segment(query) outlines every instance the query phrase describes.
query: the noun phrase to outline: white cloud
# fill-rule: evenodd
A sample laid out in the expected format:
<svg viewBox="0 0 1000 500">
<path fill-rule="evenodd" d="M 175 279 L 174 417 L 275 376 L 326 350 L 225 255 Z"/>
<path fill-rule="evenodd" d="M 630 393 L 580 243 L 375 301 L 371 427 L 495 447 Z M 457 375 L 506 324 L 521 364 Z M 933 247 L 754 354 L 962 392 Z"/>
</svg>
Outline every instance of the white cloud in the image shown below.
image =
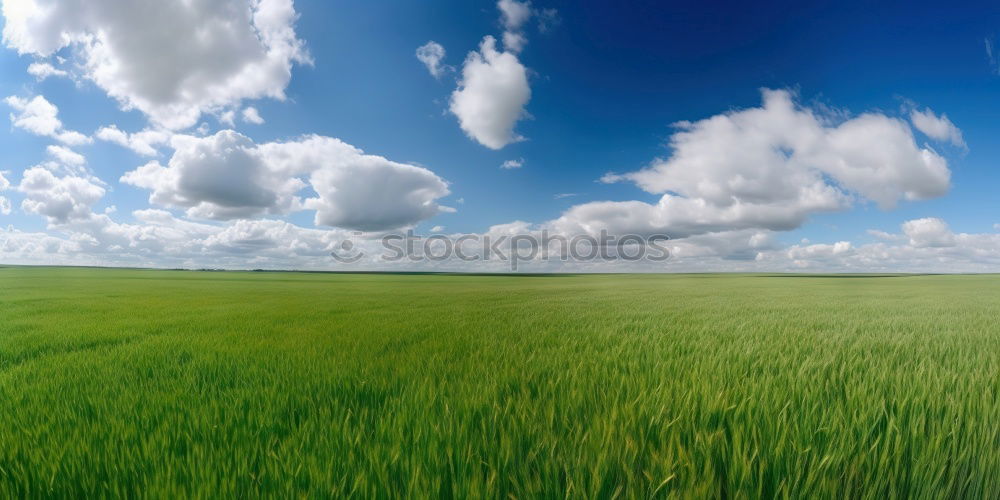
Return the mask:
<svg viewBox="0 0 1000 500">
<path fill-rule="evenodd" d="M 445 230 L 445 226 L 440 225 L 436 225 L 431 228 L 431 232 L 434 233 L 440 233 L 444 231 Z"/>
<path fill-rule="evenodd" d="M 3 2 L 3 11 L 6 21 L 3 32 L 4 44 L 20 53 L 45 58 L 70 46 L 84 77 L 94 82 L 127 109 L 139 109 L 159 125 L 173 130 L 195 125 L 201 113 L 238 105 L 241 100 L 268 97 L 283 100 L 293 63 L 310 63 L 309 57 L 293 26 L 297 16 L 291 0 L 221 0 L 206 2 L 87 0 L 32 0 Z"/>
<path fill-rule="evenodd" d="M 814 252 L 810 255 L 797 254 L 800 258 L 789 265 L 787 252 L 769 252 L 759 259 L 759 268 L 769 269 L 806 268 L 813 270 L 844 272 L 994 272 L 1000 269 L 1000 234 L 991 233 L 973 234 L 952 232 L 943 220 L 936 218 L 928 218 L 907 221 L 902 224 L 903 234 L 886 234 L 885 241 L 851 248 L 848 252 Z"/>
<path fill-rule="evenodd" d="M 251 106 L 252 107 L 246 107 L 242 112 L 242 117 L 243 121 L 249 123 L 259 125 L 265 123 L 265 120 L 260 116 L 259 112 L 256 108 Z"/>
<path fill-rule="evenodd" d="M 955 245 L 955 236 L 945 222 L 939 218 L 923 218 L 905 222 L 902 226 L 903 233 L 909 238 L 910 245 L 920 248 L 927 247 L 950 247 Z"/>
<path fill-rule="evenodd" d="M 458 118 L 461 127 L 469 137 L 489 148 L 497 150 L 523 139 L 514 132 L 515 123 L 525 115 L 524 107 L 530 99 L 531 91 L 528 83 L 527 70 L 512 52 L 497 52 L 495 38 L 488 36 L 483 39 L 479 52 L 471 52 L 465 61 L 459 86 L 451 95 L 450 111 Z"/>
<path fill-rule="evenodd" d="M 218 113 L 218 121 L 223 124 L 231 127 L 235 126 L 236 111 L 231 109 Z"/>
<path fill-rule="evenodd" d="M 44 96 L 39 95 L 29 99 L 16 96 L 10 96 L 5 99 L 6 103 L 17 112 L 10 114 L 10 119 L 13 125 L 24 130 L 36 135 L 50 137 L 68 145 L 80 145 L 92 142 L 90 138 L 78 132 L 64 129 L 62 123 L 58 117 L 58 108 L 47 100 Z"/>
<path fill-rule="evenodd" d="M 499 0 L 497 6 L 501 13 L 501 20 L 505 28 L 510 31 L 516 31 L 521 29 L 525 23 L 529 20 L 533 13 L 530 2 L 521 2 L 517 0 Z"/>
<path fill-rule="evenodd" d="M 189 216 L 222 220 L 252 217 L 268 214 L 283 214 L 303 210 L 316 210 L 315 224 L 373 231 L 408 226 L 433 216 L 446 209 L 435 202 L 449 193 L 447 183 L 425 168 L 393 162 L 382 157 L 365 154 L 360 150 L 333 138 L 317 136 L 307 136 L 295 141 L 257 145 L 243 135 L 227 130 L 205 138 L 177 135 L 172 144 L 176 151 L 166 167 L 154 161 L 124 175 L 121 182 L 151 190 L 150 202 L 158 205 L 185 208 Z M 300 194 L 309 185 L 318 196 L 304 199 Z"/>
<path fill-rule="evenodd" d="M 964 148 L 966 145 L 961 130 L 952 123 L 945 114 L 938 116 L 930 109 L 926 109 L 922 111 L 915 109 L 910 111 L 910 119 L 914 127 L 929 137 L 936 140 L 949 142 L 955 146 Z"/>
<path fill-rule="evenodd" d="M 45 151 L 52 157 L 64 165 L 75 167 L 81 167 L 86 164 L 86 158 L 80 154 L 67 147 L 56 145 L 48 145 Z"/>
<path fill-rule="evenodd" d="M 268 167 L 258 153 L 256 146 L 250 139 L 229 129 L 205 138 L 178 135 L 173 138 L 172 145 L 175 151 L 166 167 L 154 161 L 127 173 L 121 178 L 121 182 L 151 190 L 150 202 L 159 205 L 187 208 L 190 216 L 217 219 L 230 219 L 256 216 L 267 213 L 288 213 L 299 201 L 294 195 L 306 185 L 297 178 Z"/>
<path fill-rule="evenodd" d="M 842 241 L 830 244 L 795 245 L 787 250 L 787 254 L 789 258 L 796 262 L 800 262 L 822 258 L 845 255 L 853 251 L 852 243 L 846 241 Z"/>
<path fill-rule="evenodd" d="M 889 233 L 881 230 L 870 229 L 865 231 L 870 235 L 881 240 L 890 241 L 894 241 L 900 239 L 899 235 Z"/>
<path fill-rule="evenodd" d="M 29 65 L 27 72 L 31 75 L 35 77 L 38 81 L 42 81 L 50 77 L 68 77 L 69 75 L 66 71 L 58 69 L 49 63 L 43 62 L 36 62 Z"/>
<path fill-rule="evenodd" d="M 42 263 L 47 264 L 67 262 L 66 256 L 76 249 L 75 244 L 70 241 L 48 235 L 44 233 L 25 233 L 12 228 L 4 228 L 0 225 L 0 253 L 6 262 L 19 263 Z"/>
<path fill-rule="evenodd" d="M 11 213 L 12 207 L 9 199 L 3 196 L 0 196 L 0 214 L 4 215 L 8 215 Z M 0 172 L 0 191 L 5 191 L 10 188 L 11 184 L 5 177 L 3 172 Z"/>
<path fill-rule="evenodd" d="M 424 64 L 432 76 L 439 79 L 444 73 L 452 68 L 441 64 L 446 54 L 444 47 L 436 42 L 432 41 L 428 42 L 416 50 L 416 56 L 418 60 Z"/>
<path fill-rule="evenodd" d="M 503 33 L 502 38 L 503 45 L 506 51 L 516 54 L 521 52 L 527 44 L 527 39 L 524 33 L 507 31 Z"/>
<path fill-rule="evenodd" d="M 50 224 L 66 223 L 72 220 L 87 219 L 91 214 L 91 206 L 103 197 L 105 190 L 86 178 L 70 175 L 58 177 L 49 170 L 42 167 L 31 167 L 25 171 L 17 189 L 26 196 L 21 205 L 25 212 L 45 216 Z"/>
<path fill-rule="evenodd" d="M 208 224 L 179 219 L 167 211 L 154 209 L 134 211 L 135 224 L 116 223 L 106 214 L 92 214 L 84 207 L 76 218 L 68 217 L 62 222 L 50 220 L 49 228 L 59 236 L 0 229 L 0 259 L 9 263 L 60 263 L 178 267 L 313 269 L 485 270 L 508 271 L 509 263 L 496 259 L 470 263 L 454 260 L 440 262 L 387 262 L 380 259 L 383 253 L 378 234 L 357 234 L 342 230 L 306 229 L 281 220 L 238 220 L 223 224 Z M 743 230 L 708 233 L 667 242 L 672 258 L 661 263 L 596 260 L 560 262 L 559 244 L 550 248 L 550 260 L 521 261 L 519 269 L 533 271 L 766 271 L 857 272 L 994 272 L 1000 269 L 1000 234 L 954 234 L 954 246 L 915 246 L 903 235 L 894 235 L 891 241 L 857 246 L 847 241 L 779 246 L 770 231 Z M 366 257 L 349 268 L 333 261 L 329 256 L 348 237 Z M 493 226 L 483 233 L 492 237 L 537 234 L 540 228 L 521 221 Z M 432 232 L 444 231 L 444 227 L 433 227 Z"/>
<path fill-rule="evenodd" d="M 501 169 L 517 169 L 522 167 L 524 163 L 523 157 L 518 159 L 513 159 L 504 161 L 501 165 Z"/>
<path fill-rule="evenodd" d="M 310 183 L 319 196 L 304 201 L 304 207 L 317 210 L 315 224 L 369 231 L 387 230 L 412 225 L 450 209 L 437 204 L 437 200 L 449 194 L 447 183 L 425 168 L 393 162 L 382 157 L 364 154 L 359 150 L 334 139 L 313 136 L 303 143 L 291 146 L 293 150 L 304 146 L 300 160 L 311 170 Z M 317 154 L 322 155 L 323 160 L 315 161 L 309 158 Z"/>
<path fill-rule="evenodd" d="M 172 134 L 163 130 L 149 129 L 148 128 L 136 133 L 129 134 L 121 130 L 115 125 L 100 128 L 94 135 L 97 139 L 117 144 L 123 147 L 127 148 L 140 155 L 147 156 L 156 156 L 158 153 L 156 146 L 165 145 L 169 143 Z"/>
<path fill-rule="evenodd" d="M 657 205 L 639 201 L 590 203 L 573 207 L 553 224 L 568 232 L 592 232 L 603 226 L 630 232 L 666 232 L 676 238 L 697 234 L 753 228 L 780 231 L 797 228 L 812 214 L 846 209 L 855 200 L 872 200 L 885 210 L 893 207 L 899 199 L 918 200 L 941 196 L 948 190 L 950 175 L 946 160 L 931 150 L 918 147 L 906 122 L 880 114 L 868 113 L 834 124 L 829 118 L 795 104 L 787 91 L 765 91 L 763 107 L 725 113 L 692 123 L 682 122 L 670 140 L 673 155 L 635 173 L 605 176 L 604 181 L 631 180 L 647 192 L 663 195 Z"/>
<path fill-rule="evenodd" d="M 502 37 L 503 45 L 508 52 L 517 53 L 521 52 L 527 43 L 527 39 L 522 30 L 524 25 L 532 16 L 534 12 L 531 6 L 530 2 L 521 2 L 517 0 L 499 0 L 497 6 L 501 13 L 501 21 L 505 29 Z"/>
</svg>

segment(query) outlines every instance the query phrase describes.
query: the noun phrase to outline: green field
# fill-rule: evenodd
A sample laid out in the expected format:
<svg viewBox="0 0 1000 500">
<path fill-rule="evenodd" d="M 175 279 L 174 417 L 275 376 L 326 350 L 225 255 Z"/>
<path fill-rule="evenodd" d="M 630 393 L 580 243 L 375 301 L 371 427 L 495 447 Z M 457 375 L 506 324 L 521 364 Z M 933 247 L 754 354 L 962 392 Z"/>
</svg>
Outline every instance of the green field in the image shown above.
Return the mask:
<svg viewBox="0 0 1000 500">
<path fill-rule="evenodd" d="M 0 497 L 191 497 L 318 496 L 478 498 L 482 497 L 997 498 L 1000 494 L 1000 276 L 595 275 L 525 276 L 394 275 L 204 272 L 0 267 Z"/>
</svg>

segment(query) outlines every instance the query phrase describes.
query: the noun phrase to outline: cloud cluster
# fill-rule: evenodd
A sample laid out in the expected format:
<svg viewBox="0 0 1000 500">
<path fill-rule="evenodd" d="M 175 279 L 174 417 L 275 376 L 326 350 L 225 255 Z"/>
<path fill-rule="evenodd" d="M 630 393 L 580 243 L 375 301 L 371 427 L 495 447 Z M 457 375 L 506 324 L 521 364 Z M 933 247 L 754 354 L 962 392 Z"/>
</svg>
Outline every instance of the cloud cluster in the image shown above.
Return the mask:
<svg viewBox="0 0 1000 500">
<path fill-rule="evenodd" d="M 514 0 L 499 0 L 497 4 L 504 30 L 502 37 L 503 50 L 498 50 L 496 38 L 489 36 L 484 37 L 478 50 L 469 53 L 464 61 L 458 87 L 451 95 L 449 110 L 458 118 L 460 126 L 467 136 L 484 146 L 496 150 L 525 139 L 514 131 L 517 122 L 528 115 L 525 108 L 531 96 L 527 69 L 517 57 L 528 41 L 523 30 L 526 23 L 534 16 L 539 17 L 539 28 L 545 30 L 558 18 L 555 9 L 537 11 L 531 7 L 531 3 Z M 444 56 L 444 48 L 432 41 L 418 49 L 418 56 L 436 78 L 441 74 L 439 63 Z"/>
<path fill-rule="evenodd" d="M 68 145 L 80 145 L 92 142 L 90 138 L 83 134 L 72 130 L 66 130 L 58 116 L 58 108 L 43 96 L 39 95 L 29 99 L 16 96 L 8 96 L 5 101 L 15 112 L 10 114 L 11 123 L 15 126 L 36 135 L 49 137 Z"/>
<path fill-rule="evenodd" d="M 105 214 L 89 213 L 83 216 L 50 222 L 50 228 L 56 235 L 44 233 L 25 233 L 12 228 L 0 229 L 0 258 L 6 263 L 27 263 L 202 268 L 250 269 L 256 267 L 278 269 L 331 269 L 330 251 L 352 234 L 347 231 L 308 229 L 284 221 L 267 219 L 234 221 L 224 225 L 192 222 L 178 218 L 165 210 L 147 209 L 132 212 L 135 223 L 118 223 Z"/>
<path fill-rule="evenodd" d="M 310 229 L 274 219 L 238 220 L 223 224 L 190 222 L 163 210 L 151 209 L 132 212 L 135 223 L 116 223 L 106 214 L 92 214 L 49 224 L 58 235 L 0 229 L 0 259 L 15 263 L 58 263 L 198 268 L 202 267 L 242 269 L 256 268 L 329 270 L 334 269 L 377 269 L 470 271 L 470 263 L 455 259 L 440 261 L 383 261 L 378 237 L 364 237 L 347 231 Z M 657 263 L 614 260 L 560 261 L 555 251 L 550 259 L 521 260 L 518 268 L 524 271 L 625 272 L 754 271 L 877 272 L 991 272 L 1000 267 L 1000 233 L 952 234 L 955 242 L 947 246 L 912 244 L 904 234 L 893 235 L 892 241 L 858 245 L 848 241 L 780 246 L 769 231 L 740 230 L 699 235 L 669 242 L 671 259 Z M 538 228 L 523 221 L 494 226 L 482 234 L 492 237 L 537 234 Z M 329 252 L 342 250 L 341 243 L 349 238 L 366 257 L 350 266 L 332 260 Z M 497 259 L 475 262 L 475 270 L 507 271 L 510 264 Z"/>
<path fill-rule="evenodd" d="M 503 43 L 506 50 L 515 53 L 519 53 L 527 42 L 522 30 L 526 22 L 532 17 L 533 13 L 530 2 L 523 2 L 516 0 L 499 0 L 497 6 L 501 13 L 501 20 L 505 30 L 503 34 Z"/>
<path fill-rule="evenodd" d="M 5 22 L 2 39 L 8 47 L 43 60 L 69 48 L 83 75 L 120 102 L 123 108 L 141 110 L 157 125 L 172 129 L 181 129 L 194 125 L 203 112 L 236 106 L 241 100 L 268 97 L 282 100 L 294 63 L 310 63 L 309 55 L 293 30 L 297 15 L 291 0 L 226 0 L 183 2 L 148 0 L 122 2 L 115 0 L 26 0 L 3 2 Z M 39 65 L 38 76 L 58 74 Z"/>
<path fill-rule="evenodd" d="M 154 161 L 125 174 L 120 182 L 151 190 L 150 202 L 159 206 L 184 208 L 190 217 L 221 220 L 228 220 L 269 215 L 282 215 L 301 210 L 316 210 L 315 223 L 319 225 L 365 230 L 382 230 L 412 225 L 447 209 L 436 202 L 449 193 L 447 183 L 425 168 L 393 162 L 382 157 L 370 155 L 337 139 L 313 135 L 292 141 L 257 145 L 247 137 L 230 130 L 224 130 L 205 138 L 176 134 L 171 143 L 175 151 L 166 166 Z M 317 196 L 307 198 L 302 193 L 308 186 Z"/>
<path fill-rule="evenodd" d="M 9 199 L 3 196 L 0 196 L 0 215 L 8 215 L 12 212 L 12 207 Z M 0 192 L 7 191 L 10 187 L 10 183 L 5 177 L 3 172 L 0 172 Z"/>
<path fill-rule="evenodd" d="M 25 212 L 44 216 L 50 224 L 64 224 L 71 221 L 87 219 L 91 214 L 91 206 L 104 196 L 106 190 L 86 178 L 72 175 L 58 176 L 47 168 L 39 166 L 27 169 L 23 174 L 18 189 L 25 196 L 21 206 Z"/>
<path fill-rule="evenodd" d="M 148 128 L 136 133 L 128 133 L 121 130 L 115 125 L 112 125 L 99 128 L 94 135 L 97 139 L 113 143 L 129 149 L 138 154 L 144 156 L 156 156 L 158 153 L 157 147 L 165 145 L 169 143 L 172 134 L 164 130 L 152 129 Z"/>
<path fill-rule="evenodd" d="M 896 234 L 880 232 L 880 242 L 855 246 L 843 241 L 834 245 L 798 245 L 784 251 L 761 254 L 755 263 L 758 268 L 799 270 L 804 269 L 837 272 L 953 272 L 995 272 L 1000 265 L 1000 233 L 953 233 L 944 221 L 936 218 L 905 221 L 901 226 L 901 233 Z M 834 251 L 837 244 L 842 251 Z"/>
<path fill-rule="evenodd" d="M 761 107 L 724 113 L 703 120 L 676 124 L 679 130 L 670 138 L 672 154 L 635 173 L 605 175 L 604 182 L 630 180 L 649 193 L 663 195 L 656 205 L 640 201 L 590 203 L 573 207 L 552 224 L 566 232 L 592 232 L 601 228 L 640 233 L 665 232 L 676 238 L 706 233 L 744 229 L 789 230 L 799 227 L 812 214 L 846 209 L 856 201 L 872 201 L 885 209 L 893 208 L 899 200 L 922 200 L 945 195 L 951 182 L 947 161 L 931 149 L 918 147 L 909 126 L 901 120 L 877 113 L 867 113 L 838 122 L 817 112 L 797 105 L 787 90 L 765 90 Z"/>
</svg>

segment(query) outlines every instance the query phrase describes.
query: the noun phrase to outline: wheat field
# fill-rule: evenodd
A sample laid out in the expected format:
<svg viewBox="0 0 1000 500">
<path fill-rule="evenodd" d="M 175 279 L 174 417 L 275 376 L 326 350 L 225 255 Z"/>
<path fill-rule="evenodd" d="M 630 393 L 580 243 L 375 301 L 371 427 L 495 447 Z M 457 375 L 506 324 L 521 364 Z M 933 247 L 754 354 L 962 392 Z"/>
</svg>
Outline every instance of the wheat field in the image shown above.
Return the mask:
<svg viewBox="0 0 1000 500">
<path fill-rule="evenodd" d="M 1000 276 L 615 275 L 501 276 L 218 272 L 0 267 L 0 497 L 139 497 L 586 498 L 997 498 L 1000 491 Z"/>
</svg>

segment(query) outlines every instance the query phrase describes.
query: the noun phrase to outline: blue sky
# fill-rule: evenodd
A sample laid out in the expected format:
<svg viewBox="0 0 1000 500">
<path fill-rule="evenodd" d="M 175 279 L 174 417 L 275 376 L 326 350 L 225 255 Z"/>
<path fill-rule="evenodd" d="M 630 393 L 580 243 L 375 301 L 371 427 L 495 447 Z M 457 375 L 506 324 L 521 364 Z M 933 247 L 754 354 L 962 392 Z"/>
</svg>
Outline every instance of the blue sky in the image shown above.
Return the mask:
<svg viewBox="0 0 1000 500">
<path fill-rule="evenodd" d="M 0 262 L 180 266 L 217 262 L 226 267 L 337 268 L 319 257 L 351 229 L 375 233 L 412 227 L 419 232 L 480 233 L 520 220 L 530 230 L 590 231 L 604 223 L 611 230 L 676 230 L 680 256 L 675 269 L 724 270 L 793 269 L 866 270 L 1000 270 L 996 161 L 1000 75 L 990 47 L 1000 30 L 1000 10 L 993 6 L 855 2 L 783 2 L 712 7 L 702 2 L 636 2 L 505 1 L 526 17 L 512 24 L 493 1 L 376 2 L 228 0 L 218 3 L 247 14 L 247 33 L 263 32 L 252 16 L 256 11 L 293 9 L 298 18 L 275 17 L 274 24 L 294 31 L 277 42 L 185 40 L 184 32 L 221 30 L 223 17 L 205 7 L 166 4 L 164 16 L 139 8 L 116 16 L 103 2 L 63 1 L 48 19 L 31 8 L 53 0 L 4 0 L 4 50 L 0 51 L 0 94 L 27 101 L 40 95 L 57 108 L 62 131 L 77 131 L 90 139 L 75 145 L 14 123 L 24 111 L 8 100 L 9 127 L 0 133 L 0 168 L 11 187 L 0 193 L 10 204 Z M 682 165 L 674 123 L 723 117 L 762 106 L 762 89 L 785 91 L 795 106 L 829 130 L 866 114 L 880 117 L 871 138 L 905 126 L 899 145 L 877 139 L 864 144 L 866 161 L 841 148 L 814 154 L 816 137 L 773 172 L 819 179 L 853 200 L 822 209 L 795 207 L 795 222 L 744 216 L 757 209 L 774 211 L 789 199 L 730 187 L 734 178 L 762 179 L 761 165 L 739 159 L 727 142 Z M 525 106 L 516 105 L 517 88 L 473 88 L 466 59 L 488 35 L 497 38 L 496 52 L 531 89 Z M 524 138 L 490 148 L 460 126 L 464 118 L 454 111 L 455 93 L 465 88 L 475 109 L 514 112 L 513 133 Z M 739 216 L 648 211 L 666 195 L 731 208 L 728 200 L 750 204 Z M 128 134 L 151 129 L 166 137 L 144 155 L 99 137 L 98 130 L 112 125 Z M 277 176 L 269 144 L 317 147 L 317 157 Z M 278 222 L 306 232 L 309 250 L 298 256 L 273 238 Z M 929 135 L 914 124 L 913 110 L 960 131 L 962 143 Z M 264 50 L 291 71 L 256 79 L 254 50 Z M 414 54 L 431 40 L 445 50 L 437 78 Z M 946 163 L 947 177 L 934 176 L 914 157 L 927 150 Z M 46 189 L 28 189 L 25 173 L 35 167 L 51 173 Z M 85 164 L 68 165 L 46 149 L 63 146 L 85 157 Z M 236 146 L 265 163 L 252 168 L 225 154 Z M 623 227 L 605 214 L 642 201 Z M 657 165 L 655 189 L 627 175 Z M 102 193 L 72 193 L 61 181 L 79 178 Z M 159 233 L 180 228 L 193 232 L 143 249 Z M 41 79 L 27 70 L 41 63 L 66 72 Z M 359 148 L 331 168 L 323 158 L 349 147 Z M 259 168 L 274 185 L 241 185 Z M 219 156 L 217 164 L 195 165 L 191 151 Z M 697 186 L 721 182 L 734 191 L 718 196 Z M 502 42 L 505 31 L 527 41 L 519 50 Z M 150 27 L 178 22 L 174 40 Z M 265 120 L 257 125 L 239 117 L 250 106 Z M 705 129 L 699 137 L 708 144 L 729 140 Z M 797 139 L 793 130 L 783 130 L 770 146 Z M 125 176 L 151 161 L 160 166 L 124 181 Z M 767 239 L 749 252 L 719 250 Z M 746 124 L 740 145 L 767 121 Z M 321 189 L 317 176 L 327 168 L 338 169 Z M 113 36 L 94 42 L 79 41 L 104 29 Z M 381 170 L 352 171 L 368 162 L 385 162 Z M 599 182 L 609 172 L 626 175 L 618 183 Z M 301 179 L 301 189 L 275 185 Z M 408 205 L 394 200 L 413 195 L 421 198 Z M 509 159 L 521 162 L 520 168 L 500 168 Z M 246 201 L 256 193 L 274 203 Z M 124 56 L 126 46 L 147 52 Z M 180 102 L 185 93 L 207 97 Z M 305 141 L 315 135 L 338 142 Z M 191 138 L 180 147 L 173 135 Z M 903 152 L 887 158 L 879 149 Z M 202 242 L 178 248 L 178 240 Z M 183 112 L 196 118 L 177 122 Z"/>
</svg>

